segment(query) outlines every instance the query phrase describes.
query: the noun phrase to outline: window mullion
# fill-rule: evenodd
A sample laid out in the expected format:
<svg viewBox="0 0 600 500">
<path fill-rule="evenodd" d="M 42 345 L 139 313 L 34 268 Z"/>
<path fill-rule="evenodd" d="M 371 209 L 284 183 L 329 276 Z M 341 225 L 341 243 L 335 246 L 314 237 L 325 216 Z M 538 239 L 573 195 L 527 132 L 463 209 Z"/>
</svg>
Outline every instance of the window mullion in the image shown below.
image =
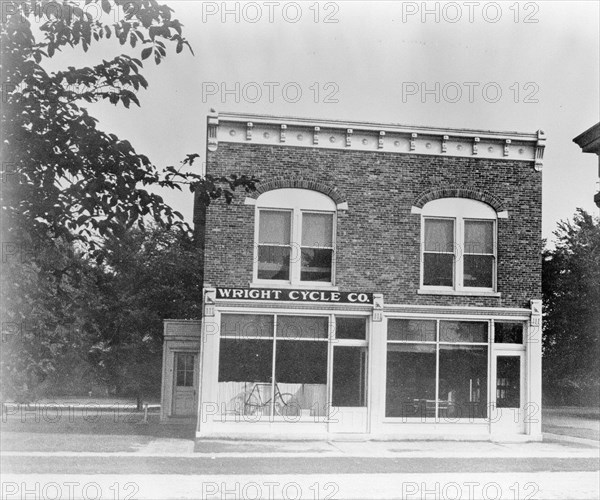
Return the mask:
<svg viewBox="0 0 600 500">
<path fill-rule="evenodd" d="M 272 350 L 273 348 L 272 357 L 272 365 L 271 388 L 271 394 L 270 417 L 269 415 L 270 420 L 274 420 L 274 410 L 275 394 L 276 374 L 276 359 L 277 337 L 277 329 L 278 315 L 274 315 L 273 326 L 273 335 Z"/>
<path fill-rule="evenodd" d="M 436 319 L 436 374 L 435 397 L 435 419 L 437 423 L 439 413 L 439 349 L 439 341 L 440 321 Z"/>
<path fill-rule="evenodd" d="M 497 291 L 497 249 L 497 242 L 498 220 L 494 220 L 493 223 L 492 237 L 493 239 L 493 245 L 492 249 L 493 253 L 492 279 L 492 286 L 494 291 Z"/>
<path fill-rule="evenodd" d="M 456 284 L 455 288 L 459 290 L 463 288 L 464 278 L 463 280 L 464 265 L 464 258 L 466 250 L 465 246 L 464 235 L 464 223 L 462 217 L 457 217 L 455 220 L 456 227 L 455 234 L 455 248 L 460 249 L 460 256 L 455 255 Z"/>
<path fill-rule="evenodd" d="M 291 252 L 290 250 L 291 258 L 291 279 L 292 283 L 296 284 L 300 282 L 300 273 L 302 253 L 301 243 L 302 229 L 302 215 L 300 210 L 294 207 L 292 214 L 291 242 Z"/>
</svg>

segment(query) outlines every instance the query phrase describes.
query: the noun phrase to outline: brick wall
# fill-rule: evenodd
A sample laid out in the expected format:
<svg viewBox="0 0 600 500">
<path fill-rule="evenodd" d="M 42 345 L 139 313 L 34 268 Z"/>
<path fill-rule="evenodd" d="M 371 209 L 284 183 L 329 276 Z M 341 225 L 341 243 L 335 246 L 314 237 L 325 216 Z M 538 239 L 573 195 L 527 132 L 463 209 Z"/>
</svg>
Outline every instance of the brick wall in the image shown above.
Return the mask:
<svg viewBox="0 0 600 500">
<path fill-rule="evenodd" d="M 252 173 L 265 182 L 278 178 L 299 177 L 315 180 L 333 188 L 349 205 L 348 212 L 338 212 L 337 232 L 336 283 L 341 290 L 385 293 L 385 303 L 514 307 L 529 307 L 529 299 L 541 299 L 541 173 L 535 171 L 531 162 L 320 149 L 243 144 L 220 143 L 216 152 L 207 152 L 207 172 L 212 174 L 239 173 Z M 426 190 L 445 188 L 449 186 L 490 193 L 509 213 L 509 219 L 498 219 L 498 290 L 502 298 L 418 295 L 420 275 L 420 216 L 411 212 L 411 207 Z M 211 204 L 206 215 L 205 253 L 205 282 L 215 286 L 248 286 L 252 278 L 254 234 L 254 205 L 244 205 L 245 193 L 240 193 L 229 207 L 221 201 Z"/>
</svg>

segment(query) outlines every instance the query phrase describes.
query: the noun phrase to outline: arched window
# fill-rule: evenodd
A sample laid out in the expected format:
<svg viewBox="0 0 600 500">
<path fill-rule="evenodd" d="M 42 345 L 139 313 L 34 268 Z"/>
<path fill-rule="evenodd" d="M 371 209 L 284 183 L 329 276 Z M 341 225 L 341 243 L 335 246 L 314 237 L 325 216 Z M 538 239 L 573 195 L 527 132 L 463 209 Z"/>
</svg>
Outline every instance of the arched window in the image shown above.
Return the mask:
<svg viewBox="0 0 600 500">
<path fill-rule="evenodd" d="M 442 198 L 427 203 L 422 210 L 422 238 L 421 242 L 422 256 L 421 290 L 489 292 L 496 290 L 496 254 L 497 213 L 491 206 L 479 201 L 463 198 Z"/>
<path fill-rule="evenodd" d="M 335 225 L 336 206 L 333 200 L 322 193 L 306 189 L 284 188 L 266 192 L 256 200 L 255 249 L 254 283 L 277 284 L 288 283 L 292 285 L 307 284 L 315 285 L 334 284 Z"/>
</svg>

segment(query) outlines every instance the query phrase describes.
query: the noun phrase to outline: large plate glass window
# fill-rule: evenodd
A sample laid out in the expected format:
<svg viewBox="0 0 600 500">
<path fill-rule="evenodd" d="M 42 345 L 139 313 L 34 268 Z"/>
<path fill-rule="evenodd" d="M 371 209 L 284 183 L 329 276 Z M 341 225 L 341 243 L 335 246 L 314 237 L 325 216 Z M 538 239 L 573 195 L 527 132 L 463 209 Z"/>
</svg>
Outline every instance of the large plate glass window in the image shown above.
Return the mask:
<svg viewBox="0 0 600 500">
<path fill-rule="evenodd" d="M 453 420 L 468 418 L 485 418 L 487 413 L 488 369 L 488 323 L 473 321 L 453 321 L 418 319 L 389 319 L 388 324 L 386 382 L 386 417 L 419 418 L 424 419 L 433 418 Z"/>
<path fill-rule="evenodd" d="M 222 414 L 257 421 L 263 417 L 279 419 L 319 421 L 317 417 L 327 414 L 328 335 L 328 317 L 222 314 L 221 319 L 221 332 L 219 362 L 218 395 L 219 409 Z"/>
</svg>

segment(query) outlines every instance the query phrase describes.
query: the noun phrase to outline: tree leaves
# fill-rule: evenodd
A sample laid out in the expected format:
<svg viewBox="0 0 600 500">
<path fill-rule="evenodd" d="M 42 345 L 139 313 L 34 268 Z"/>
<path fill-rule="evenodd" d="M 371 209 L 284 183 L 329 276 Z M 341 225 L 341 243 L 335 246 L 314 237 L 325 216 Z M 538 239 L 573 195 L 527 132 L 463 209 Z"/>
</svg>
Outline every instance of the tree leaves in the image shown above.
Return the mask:
<svg viewBox="0 0 600 500">
<path fill-rule="evenodd" d="M 102 9 L 105 13 L 109 14 L 111 10 L 111 5 L 109 1 L 110 0 L 102 0 L 101 5 L 102 5 Z"/>
<path fill-rule="evenodd" d="M 580 404 L 585 401 L 597 404 L 600 387 L 600 340 L 597 335 L 600 330 L 600 237 L 600 219 L 594 218 L 579 208 L 572 221 L 562 221 L 555 232 L 557 246 L 543 253 L 543 280 L 544 329 L 543 337 L 544 361 L 543 365 L 546 394 L 554 404 Z"/>
<path fill-rule="evenodd" d="M 149 58 L 152 53 L 152 47 L 147 47 L 142 50 L 141 55 L 142 60 Z"/>
<path fill-rule="evenodd" d="M 4 380 L 12 380 L 26 390 L 44 382 L 59 366 L 70 345 L 109 364 L 103 353 L 114 352 L 119 335 L 126 336 L 128 326 L 138 328 L 147 309 L 136 307 L 134 316 L 125 316 L 127 304 L 143 304 L 132 294 L 117 295 L 124 301 L 116 305 L 94 289 L 94 280 L 108 282 L 111 270 L 103 267 L 109 242 L 118 241 L 136 228 L 144 228 L 154 221 L 161 227 L 171 227 L 189 239 L 191 231 L 181 215 L 148 189 L 156 186 L 178 189 L 187 185 L 205 205 L 221 197 L 230 204 L 235 189 L 253 190 L 258 180 L 248 176 L 212 178 L 182 168 L 191 167 L 198 154 L 188 155 L 179 168 L 158 169 L 146 155 L 138 153 L 130 143 L 98 128 L 98 121 L 80 104 L 104 100 L 122 106 L 140 105 L 138 92 L 149 84 L 140 72 L 142 60 L 122 54 L 82 67 L 73 66 L 50 73 L 44 69 L 44 58 L 51 57 L 66 46 L 86 50 L 113 35 L 141 52 L 141 59 L 153 57 L 158 64 L 166 55 L 167 45 L 190 45 L 179 34 L 180 24 L 171 18 L 171 9 L 152 0 L 135 3 L 116 0 L 114 4 L 96 0 L 101 15 L 96 19 L 70 1 L 51 2 L 71 14 L 61 17 L 52 8 L 38 20 L 29 2 L 13 2 L 14 11 L 6 11 L 0 38 L 3 55 L 3 138 L 2 243 L 19 249 L 19 255 L 11 264 L 3 320 L 22 328 L 25 317 L 32 322 L 32 329 L 22 334 L 23 343 L 7 349 L 10 362 L 2 365 Z M 153 261 L 161 264 L 147 275 L 137 266 L 134 270 L 147 277 L 146 286 L 165 291 L 153 277 L 161 265 L 180 281 L 186 278 L 158 256 Z M 67 337 L 52 334 L 62 325 L 74 325 L 79 335 Z M 195 277 L 192 285 L 197 292 L 192 301 L 197 304 L 202 280 Z M 137 339 L 123 342 L 132 353 L 141 345 Z M 183 255 L 187 264 L 197 260 L 197 249 Z M 101 311 L 91 307 L 98 297 L 106 298 Z M 114 321 L 102 326 L 111 303 Z M 114 16 L 115 5 L 126 10 L 124 16 Z M 180 300 L 172 281 L 169 297 Z M 158 293 L 149 303 L 155 308 L 161 297 Z M 76 248 L 77 257 L 62 256 Z M 148 289 L 139 289 L 139 293 L 151 293 Z M 148 31 L 153 28 L 153 42 Z M 34 31 L 31 20 L 36 20 Z"/>
<path fill-rule="evenodd" d="M 51 57 L 65 45 L 87 49 L 91 44 L 115 34 L 134 46 L 141 43 L 142 58 L 149 58 L 154 51 L 156 63 L 166 56 L 166 42 L 175 43 L 164 36 L 180 25 L 171 18 L 171 9 L 155 2 L 145 0 L 137 4 L 117 2 L 118 8 L 125 9 L 125 16 L 113 15 L 114 5 L 106 1 L 97 2 L 103 13 L 96 20 L 70 1 L 60 2 L 41 17 L 43 23 L 35 34 L 28 19 L 36 15 L 27 3 L 14 3 L 15 9 L 6 13 L 6 24 L 1 34 L 2 48 L 7 64 L 3 69 L 7 87 L 2 108 L 4 160 L 14 174 L 10 176 L 2 194 L 4 225 L 14 239 L 28 234 L 43 240 L 56 237 L 79 240 L 93 248 L 99 239 L 89 235 L 106 236 L 117 227 L 120 219 L 132 224 L 144 214 L 170 223 L 179 218 L 158 198 L 147 196 L 141 186 L 161 185 L 175 189 L 175 183 L 162 178 L 161 172 L 143 155 L 138 154 L 130 144 L 98 129 L 96 121 L 78 102 L 97 102 L 104 99 L 113 104 L 128 107 L 141 104 L 137 93 L 149 83 L 139 72 L 142 61 L 123 54 L 87 67 L 74 67 L 48 74 L 40 65 L 44 57 Z M 154 42 L 150 42 L 149 27 L 153 27 Z M 61 9 L 70 14 L 60 17 L 56 13 Z"/>
</svg>

